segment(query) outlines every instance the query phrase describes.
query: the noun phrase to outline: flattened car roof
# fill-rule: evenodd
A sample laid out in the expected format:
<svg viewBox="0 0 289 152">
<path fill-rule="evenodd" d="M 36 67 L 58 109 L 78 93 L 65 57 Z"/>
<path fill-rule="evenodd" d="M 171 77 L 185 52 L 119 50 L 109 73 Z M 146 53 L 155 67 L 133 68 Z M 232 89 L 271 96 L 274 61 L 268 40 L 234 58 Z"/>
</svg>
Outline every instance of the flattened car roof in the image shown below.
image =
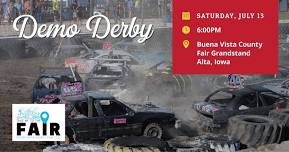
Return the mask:
<svg viewBox="0 0 289 152">
<path fill-rule="evenodd" d="M 264 87 L 260 85 L 247 85 L 246 87 L 252 90 L 254 90 L 258 92 L 271 92 L 277 94 L 279 94 L 274 91 Z"/>
<path fill-rule="evenodd" d="M 40 68 L 40 76 L 73 76 L 73 75 L 70 68 L 56 67 L 46 67 L 44 68 Z"/>
<path fill-rule="evenodd" d="M 240 89 L 224 88 L 219 90 L 227 92 L 237 95 L 237 94 L 242 95 L 247 94 L 255 92 L 273 92 L 272 90 L 265 88 L 259 85 L 247 85 L 245 86 L 243 86 L 245 87 Z"/>
<path fill-rule="evenodd" d="M 85 101 L 87 99 L 83 94 L 82 95 L 70 96 L 66 96 L 62 98 L 64 99 L 62 100 L 67 101 L 71 103 L 82 101 Z"/>
<path fill-rule="evenodd" d="M 81 101 L 86 101 L 88 97 L 92 97 L 92 98 L 101 100 L 104 99 L 115 99 L 113 98 L 115 97 L 110 94 L 106 92 L 97 91 L 99 92 L 93 91 L 86 91 L 84 92 L 82 93 L 84 94 L 73 96 L 71 96 L 63 97 L 64 100 L 70 103 L 73 103 Z"/>
<path fill-rule="evenodd" d="M 101 55 L 107 55 L 111 53 L 117 55 L 124 55 L 133 56 L 131 54 L 125 51 L 121 50 L 93 50 L 93 52 L 98 54 Z"/>
</svg>

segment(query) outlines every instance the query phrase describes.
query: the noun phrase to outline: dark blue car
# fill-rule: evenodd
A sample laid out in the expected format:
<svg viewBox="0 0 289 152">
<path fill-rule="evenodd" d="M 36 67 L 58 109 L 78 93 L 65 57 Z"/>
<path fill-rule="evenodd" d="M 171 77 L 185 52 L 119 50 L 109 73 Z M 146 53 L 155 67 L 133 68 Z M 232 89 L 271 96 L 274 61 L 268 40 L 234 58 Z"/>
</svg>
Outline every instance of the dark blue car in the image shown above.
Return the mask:
<svg viewBox="0 0 289 152">
<path fill-rule="evenodd" d="M 81 78 L 77 72 L 74 69 L 70 68 L 42 68 L 41 67 L 39 76 L 36 81 L 33 88 L 32 93 L 32 103 L 41 103 L 41 100 L 47 96 L 53 95 L 60 96 L 70 96 L 82 94 L 83 90 L 83 86 Z"/>
</svg>

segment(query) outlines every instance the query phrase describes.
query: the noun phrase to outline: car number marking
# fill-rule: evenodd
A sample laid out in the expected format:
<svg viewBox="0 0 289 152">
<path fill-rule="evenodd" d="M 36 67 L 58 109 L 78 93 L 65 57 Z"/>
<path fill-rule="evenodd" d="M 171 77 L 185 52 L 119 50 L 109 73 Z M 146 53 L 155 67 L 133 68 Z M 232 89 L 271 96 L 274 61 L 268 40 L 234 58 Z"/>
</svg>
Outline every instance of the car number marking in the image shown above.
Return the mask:
<svg viewBox="0 0 289 152">
<path fill-rule="evenodd" d="M 62 83 L 61 90 L 62 97 L 63 96 L 68 96 L 79 95 L 83 92 L 82 83 L 78 82 L 64 82 L 66 83 Z"/>
<path fill-rule="evenodd" d="M 126 118 L 116 118 L 115 120 L 114 118 L 113 124 L 126 124 Z"/>
</svg>

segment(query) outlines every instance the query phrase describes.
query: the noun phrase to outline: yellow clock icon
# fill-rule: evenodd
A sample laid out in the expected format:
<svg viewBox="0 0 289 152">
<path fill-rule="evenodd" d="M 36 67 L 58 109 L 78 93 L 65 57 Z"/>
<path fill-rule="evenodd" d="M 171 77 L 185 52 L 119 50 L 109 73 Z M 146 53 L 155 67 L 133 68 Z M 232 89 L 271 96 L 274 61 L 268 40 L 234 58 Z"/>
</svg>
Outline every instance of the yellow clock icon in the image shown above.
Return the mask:
<svg viewBox="0 0 289 152">
<path fill-rule="evenodd" d="M 190 27 L 188 26 L 183 26 L 182 31 L 183 34 L 189 34 L 190 32 Z"/>
</svg>

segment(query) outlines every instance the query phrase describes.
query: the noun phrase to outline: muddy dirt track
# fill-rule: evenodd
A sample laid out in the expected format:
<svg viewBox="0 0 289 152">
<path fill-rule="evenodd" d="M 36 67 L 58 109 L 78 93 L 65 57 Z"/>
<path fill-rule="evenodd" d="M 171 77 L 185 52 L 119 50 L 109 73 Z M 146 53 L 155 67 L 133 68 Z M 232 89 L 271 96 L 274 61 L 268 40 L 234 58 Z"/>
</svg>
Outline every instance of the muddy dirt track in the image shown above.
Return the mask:
<svg viewBox="0 0 289 152">
<path fill-rule="evenodd" d="M 34 81 L 37 77 L 39 70 L 40 66 L 50 65 L 46 58 L 31 58 L 29 59 L 5 60 L 0 60 L 0 127 L 1 125 L 0 132 L 0 151 L 41 151 L 44 146 L 39 143 L 31 142 L 12 142 L 11 137 L 12 139 L 12 131 L 11 118 L 12 104 L 20 104 L 31 103 L 31 94 Z"/>
</svg>

